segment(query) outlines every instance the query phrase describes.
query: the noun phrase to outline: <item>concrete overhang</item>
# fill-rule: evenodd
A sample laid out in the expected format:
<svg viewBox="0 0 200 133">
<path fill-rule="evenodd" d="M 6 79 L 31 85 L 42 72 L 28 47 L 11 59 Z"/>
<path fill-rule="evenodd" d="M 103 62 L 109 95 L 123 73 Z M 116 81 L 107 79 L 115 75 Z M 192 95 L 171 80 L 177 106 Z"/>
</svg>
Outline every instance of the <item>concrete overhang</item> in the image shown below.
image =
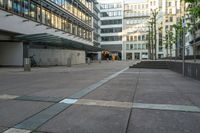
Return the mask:
<svg viewBox="0 0 200 133">
<path fill-rule="evenodd" d="M 79 42 L 73 41 L 68 39 L 53 35 L 46 33 L 42 33 L 40 34 L 33 34 L 23 35 L 19 35 L 15 36 L 16 40 L 28 42 L 34 43 L 38 43 L 51 44 L 53 46 L 64 46 L 65 48 L 81 50 L 96 52 L 99 51 L 103 51 L 104 49 L 98 47 L 92 46 Z"/>
</svg>

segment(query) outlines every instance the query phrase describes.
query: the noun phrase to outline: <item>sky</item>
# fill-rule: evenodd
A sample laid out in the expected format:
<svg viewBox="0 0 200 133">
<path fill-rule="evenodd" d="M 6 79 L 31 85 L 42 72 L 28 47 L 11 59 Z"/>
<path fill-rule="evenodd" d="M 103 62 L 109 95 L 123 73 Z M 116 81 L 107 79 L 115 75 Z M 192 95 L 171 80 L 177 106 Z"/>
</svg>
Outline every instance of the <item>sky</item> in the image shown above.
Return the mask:
<svg viewBox="0 0 200 133">
<path fill-rule="evenodd" d="M 96 0 L 100 3 L 115 3 L 124 1 L 129 2 L 145 2 L 147 0 Z"/>
</svg>

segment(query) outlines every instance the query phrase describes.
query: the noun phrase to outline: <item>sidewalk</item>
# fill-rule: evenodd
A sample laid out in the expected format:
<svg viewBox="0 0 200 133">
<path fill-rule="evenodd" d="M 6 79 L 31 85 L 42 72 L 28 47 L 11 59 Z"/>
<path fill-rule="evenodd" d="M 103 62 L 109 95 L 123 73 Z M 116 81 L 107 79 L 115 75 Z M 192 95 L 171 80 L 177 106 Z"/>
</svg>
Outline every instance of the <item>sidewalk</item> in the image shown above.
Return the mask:
<svg viewBox="0 0 200 133">
<path fill-rule="evenodd" d="M 185 78 L 178 74 L 166 69 L 159 70 L 153 69 L 129 69 L 128 66 L 134 62 L 117 61 L 108 63 L 104 62 L 100 64 L 96 63 L 89 65 L 84 64 L 80 65 L 76 65 L 70 68 L 64 67 L 35 68 L 30 72 L 24 72 L 19 69 L 10 69 L 0 68 L 0 132 L 9 133 L 14 133 L 18 131 L 20 133 L 83 133 L 199 133 L 200 129 L 200 82 L 189 78 Z"/>
</svg>

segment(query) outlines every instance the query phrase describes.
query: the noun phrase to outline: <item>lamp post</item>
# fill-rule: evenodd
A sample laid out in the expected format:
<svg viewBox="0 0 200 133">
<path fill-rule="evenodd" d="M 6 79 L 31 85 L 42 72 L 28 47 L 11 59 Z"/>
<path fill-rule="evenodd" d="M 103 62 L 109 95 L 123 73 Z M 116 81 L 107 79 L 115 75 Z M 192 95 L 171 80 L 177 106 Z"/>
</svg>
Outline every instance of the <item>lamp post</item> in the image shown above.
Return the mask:
<svg viewBox="0 0 200 133">
<path fill-rule="evenodd" d="M 183 20 L 182 24 L 183 30 L 183 40 L 182 53 L 182 73 L 184 77 L 185 75 L 185 36 L 186 22 L 185 17 L 184 15 L 182 22 Z"/>
</svg>

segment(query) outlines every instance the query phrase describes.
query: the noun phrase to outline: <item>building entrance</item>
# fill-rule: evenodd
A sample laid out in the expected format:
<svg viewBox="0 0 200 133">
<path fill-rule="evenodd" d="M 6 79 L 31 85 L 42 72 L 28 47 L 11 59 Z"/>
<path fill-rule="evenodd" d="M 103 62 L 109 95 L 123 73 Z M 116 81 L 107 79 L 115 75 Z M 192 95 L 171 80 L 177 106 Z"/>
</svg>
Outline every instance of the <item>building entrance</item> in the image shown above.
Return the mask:
<svg viewBox="0 0 200 133">
<path fill-rule="evenodd" d="M 136 60 L 140 60 L 140 53 L 134 53 L 134 59 Z"/>
<path fill-rule="evenodd" d="M 126 53 L 126 60 L 132 60 L 132 53 Z"/>
</svg>

